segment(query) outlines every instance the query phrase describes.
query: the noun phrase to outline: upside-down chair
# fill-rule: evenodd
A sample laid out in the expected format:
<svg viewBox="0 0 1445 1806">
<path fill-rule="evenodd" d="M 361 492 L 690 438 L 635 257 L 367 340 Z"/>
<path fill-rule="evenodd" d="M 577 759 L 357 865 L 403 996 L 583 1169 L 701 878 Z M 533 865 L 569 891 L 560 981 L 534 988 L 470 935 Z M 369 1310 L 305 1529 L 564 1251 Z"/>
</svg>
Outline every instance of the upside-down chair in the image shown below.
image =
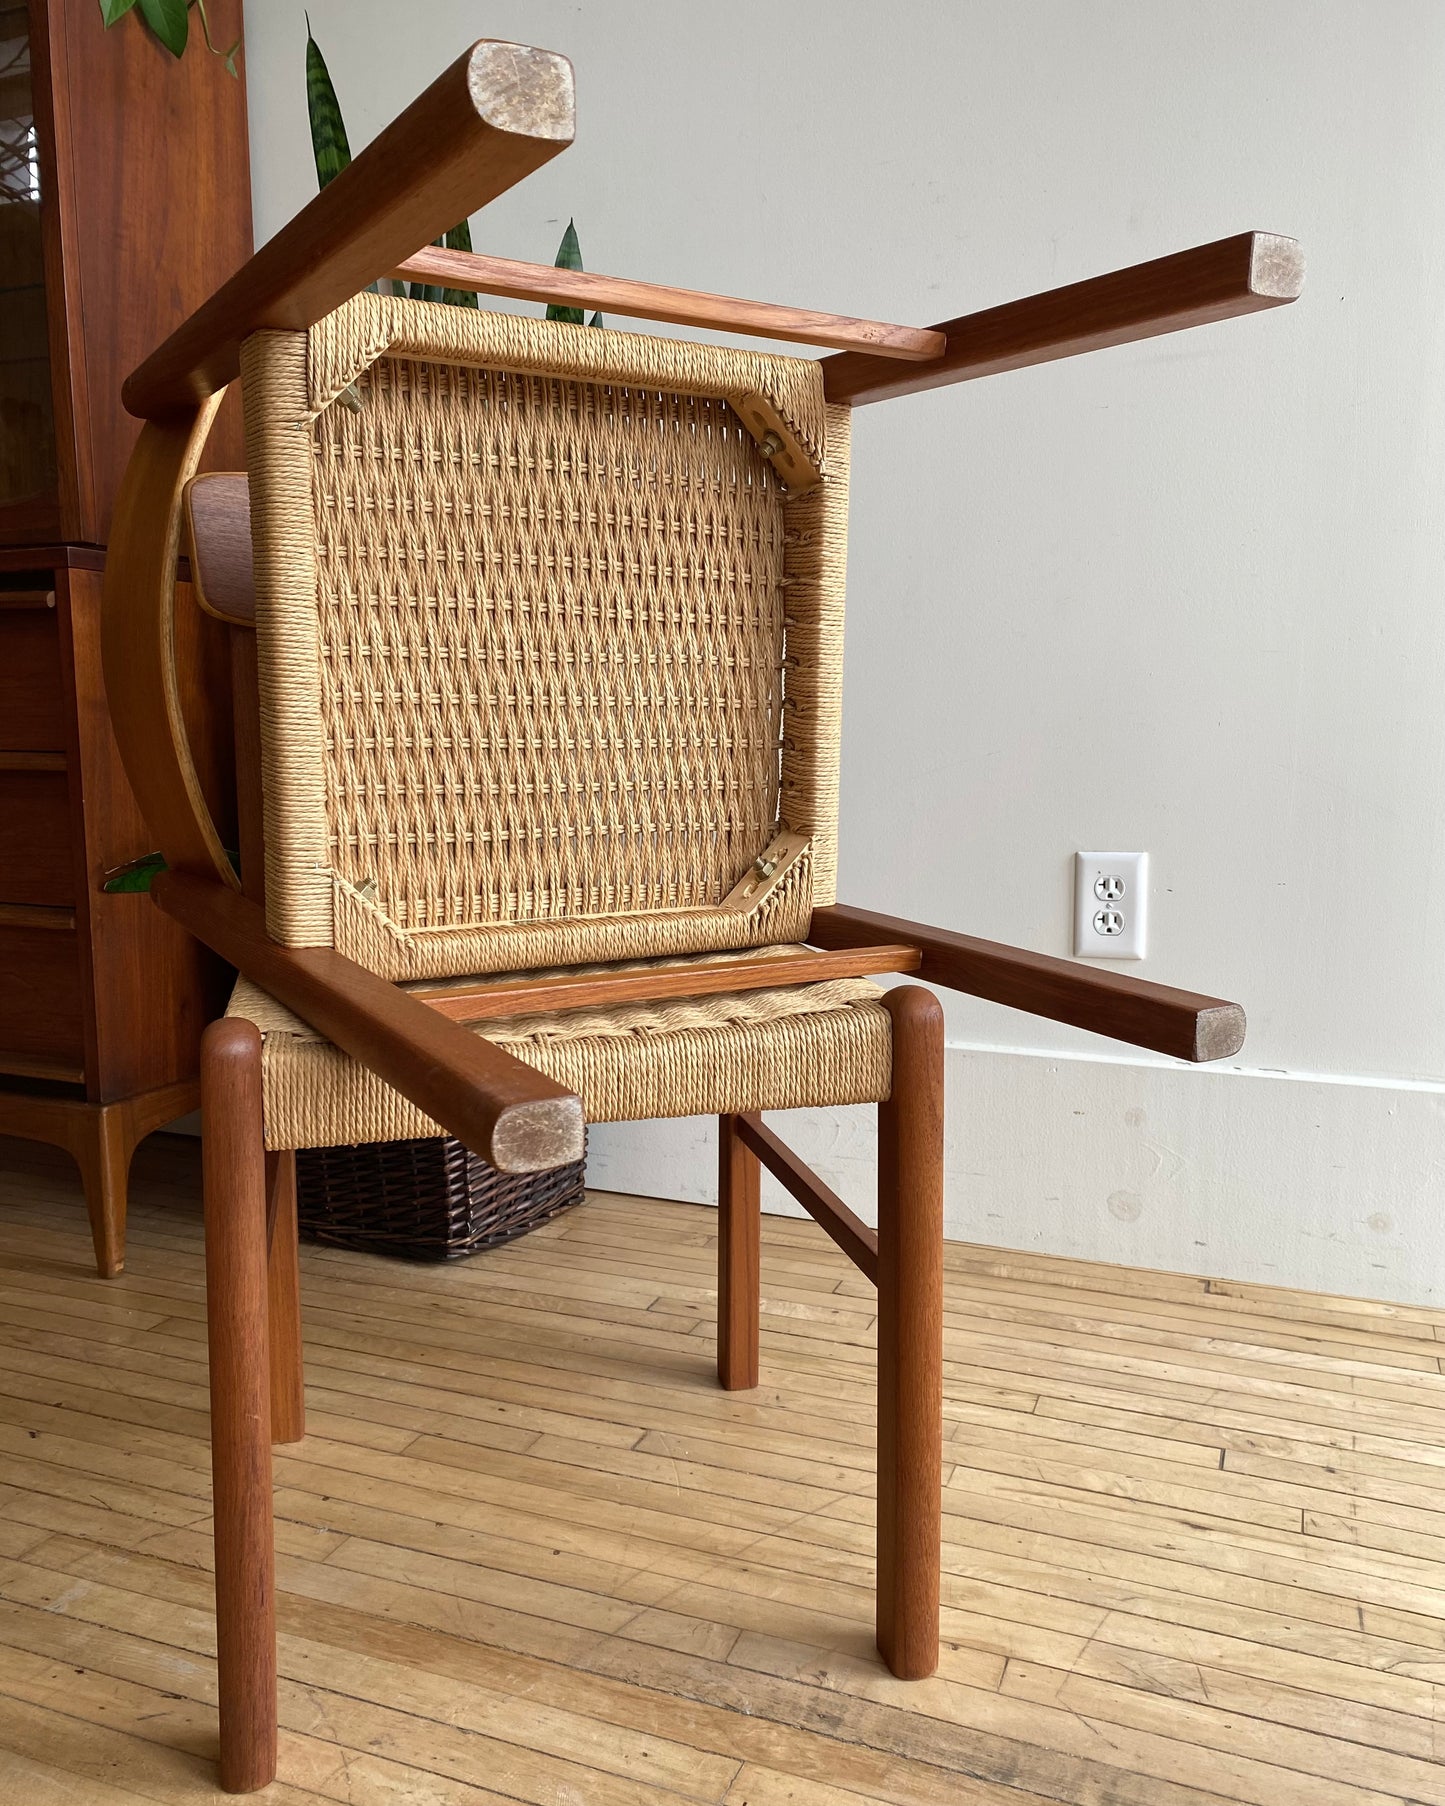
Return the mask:
<svg viewBox="0 0 1445 1806">
<path fill-rule="evenodd" d="M 1252 233 L 924 331 L 419 248 L 564 148 L 573 131 L 571 65 L 539 49 L 480 42 L 130 377 L 125 404 L 145 421 L 120 500 L 106 572 L 105 665 L 110 704 L 129 774 L 167 865 L 153 899 L 240 971 L 229 1015 L 208 1028 L 201 1053 L 222 1786 L 254 1790 L 275 1774 L 276 1711 L 270 1447 L 303 1434 L 292 1151 L 300 1147 L 452 1133 L 504 1172 L 542 1170 L 579 1158 L 585 1122 L 708 1114 L 720 1118 L 718 1369 L 725 1388 L 758 1382 L 759 1164 L 771 1168 L 878 1287 L 877 1648 L 895 1675 L 926 1676 L 937 1663 L 941 1464 L 942 1012 L 932 989 L 875 986 L 870 974 L 908 974 L 1189 1060 L 1219 1059 L 1240 1047 L 1244 1016 L 1234 1005 L 838 905 L 835 881 L 850 406 L 1278 304 L 1299 292 L 1300 262 L 1292 241 Z M 231 623 L 241 832 L 239 877 L 208 815 L 186 740 L 171 642 L 174 577 L 188 519 L 194 573 L 207 606 Z M 760 1121 L 766 1110 L 866 1103 L 879 1106 L 878 1231 L 868 1229 Z M 445 286 L 834 348 L 822 361 L 408 300 L 367 289 L 398 273 Z M 246 416 L 247 480 L 193 477 L 221 392 L 240 375 Z"/>
</svg>

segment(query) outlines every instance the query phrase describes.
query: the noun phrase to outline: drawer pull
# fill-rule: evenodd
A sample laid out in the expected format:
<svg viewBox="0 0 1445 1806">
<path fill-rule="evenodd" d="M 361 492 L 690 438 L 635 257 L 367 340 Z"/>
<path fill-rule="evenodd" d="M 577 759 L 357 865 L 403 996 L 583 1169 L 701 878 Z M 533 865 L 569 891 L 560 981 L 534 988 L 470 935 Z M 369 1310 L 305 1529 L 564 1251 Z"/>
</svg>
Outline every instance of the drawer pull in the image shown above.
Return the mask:
<svg viewBox="0 0 1445 1806">
<path fill-rule="evenodd" d="M 0 609 L 54 609 L 56 605 L 55 590 L 0 590 Z"/>
</svg>

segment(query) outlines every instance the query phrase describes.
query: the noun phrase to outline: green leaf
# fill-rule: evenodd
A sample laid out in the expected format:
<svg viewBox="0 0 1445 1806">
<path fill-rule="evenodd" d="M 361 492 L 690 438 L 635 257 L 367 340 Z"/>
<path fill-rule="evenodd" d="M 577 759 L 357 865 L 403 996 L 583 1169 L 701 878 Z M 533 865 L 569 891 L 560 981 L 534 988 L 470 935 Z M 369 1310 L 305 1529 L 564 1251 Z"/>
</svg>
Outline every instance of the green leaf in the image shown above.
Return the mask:
<svg viewBox="0 0 1445 1806">
<path fill-rule="evenodd" d="M 164 46 L 178 59 L 185 51 L 188 36 L 189 0 L 138 0 L 139 9 L 147 25 Z"/>
<path fill-rule="evenodd" d="M 107 29 L 113 25 L 136 5 L 136 0 L 99 0 L 103 23 Z"/>
<path fill-rule="evenodd" d="M 445 235 L 444 243 L 446 248 L 470 254 L 473 249 L 469 221 L 464 219 L 460 224 L 450 229 Z M 479 298 L 474 292 L 445 287 L 439 299 L 448 304 L 479 309 Z"/>
<path fill-rule="evenodd" d="M 133 861 L 107 874 L 102 883 L 102 890 L 111 894 L 149 891 L 156 876 L 167 868 L 165 858 L 157 852 Z"/>
<path fill-rule="evenodd" d="M 348 139 L 340 108 L 324 57 L 310 32 L 309 21 L 306 53 L 306 72 L 308 105 L 313 152 L 319 186 L 324 189 L 351 161 Z"/>
<path fill-rule="evenodd" d="M 578 237 L 574 221 L 570 220 L 562 238 L 554 263 L 554 267 L 580 272 L 583 268 Z M 545 315 L 546 320 L 577 325 L 585 324 L 585 312 L 580 308 L 548 304 Z"/>
<path fill-rule="evenodd" d="M 574 220 L 570 220 L 562 238 L 554 262 L 554 267 L 580 272 L 584 268 L 580 251 L 580 244 L 576 230 Z"/>
<path fill-rule="evenodd" d="M 600 312 L 594 312 L 591 318 L 588 322 L 589 327 L 594 327 L 601 328 L 605 327 L 605 322 Z"/>
<path fill-rule="evenodd" d="M 161 852 L 154 852 L 112 870 L 104 875 L 101 888 L 107 894 L 147 892 L 151 889 L 155 878 L 167 869 L 167 863 Z M 239 877 L 241 868 L 239 851 L 224 849 L 227 859 Z"/>
</svg>

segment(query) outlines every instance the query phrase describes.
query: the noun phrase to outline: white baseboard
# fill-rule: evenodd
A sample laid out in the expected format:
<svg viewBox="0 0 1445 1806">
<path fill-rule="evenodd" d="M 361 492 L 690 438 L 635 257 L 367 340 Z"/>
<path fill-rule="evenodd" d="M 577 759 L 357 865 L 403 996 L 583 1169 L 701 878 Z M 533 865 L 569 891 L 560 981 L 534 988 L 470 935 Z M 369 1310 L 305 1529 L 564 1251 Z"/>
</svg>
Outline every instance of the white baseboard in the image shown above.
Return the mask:
<svg viewBox="0 0 1445 1806">
<path fill-rule="evenodd" d="M 1445 1085 L 1232 1068 L 1198 1069 L 1112 1057 L 1084 1057 L 957 1045 L 948 1050 L 946 1234 L 953 1239 L 1121 1264 L 1423 1305 L 1445 1304 Z M 649 1124 L 599 1125 L 592 1130 L 587 1178 L 600 1189 L 711 1202 L 715 1191 L 715 1122 L 697 1118 Z M 874 1222 L 874 1110 L 858 1108 L 778 1113 L 769 1122 L 861 1215 Z M 800 1214 L 774 1183 L 766 1178 L 765 1208 Z"/>
</svg>

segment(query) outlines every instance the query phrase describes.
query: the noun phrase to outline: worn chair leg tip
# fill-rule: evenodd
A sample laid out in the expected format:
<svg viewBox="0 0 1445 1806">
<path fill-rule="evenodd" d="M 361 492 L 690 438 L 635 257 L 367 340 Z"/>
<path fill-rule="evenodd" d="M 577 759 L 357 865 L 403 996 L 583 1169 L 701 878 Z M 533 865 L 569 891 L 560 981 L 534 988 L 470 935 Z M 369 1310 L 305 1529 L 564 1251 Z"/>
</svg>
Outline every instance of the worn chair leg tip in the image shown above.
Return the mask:
<svg viewBox="0 0 1445 1806">
<path fill-rule="evenodd" d="M 913 1681 L 925 1679 L 936 1673 L 940 1659 L 939 1647 L 935 1642 L 931 1648 L 918 1651 L 890 1652 L 880 1639 L 878 1646 L 880 1656 L 891 1674 L 900 1680 Z"/>
<path fill-rule="evenodd" d="M 276 1778 L 276 1765 L 273 1761 L 268 1767 L 255 1768 L 239 1767 L 232 1772 L 224 1763 L 220 1765 L 218 1777 L 221 1790 L 226 1793 L 239 1795 L 257 1792 L 270 1786 Z"/>
</svg>

